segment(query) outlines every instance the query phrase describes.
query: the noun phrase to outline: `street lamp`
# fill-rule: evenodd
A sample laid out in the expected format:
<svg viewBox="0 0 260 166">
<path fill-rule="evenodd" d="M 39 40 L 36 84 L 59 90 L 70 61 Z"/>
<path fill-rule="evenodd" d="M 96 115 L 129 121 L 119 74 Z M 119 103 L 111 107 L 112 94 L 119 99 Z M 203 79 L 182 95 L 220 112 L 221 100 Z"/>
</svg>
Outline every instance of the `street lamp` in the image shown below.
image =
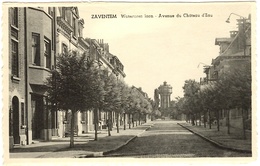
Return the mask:
<svg viewBox="0 0 260 166">
<path fill-rule="evenodd" d="M 231 15 L 235 15 L 241 18 L 241 19 L 245 19 L 246 18 L 242 16 L 235 13 L 230 13 L 230 14 L 227 20 L 226 19 L 226 23 L 230 23 L 230 19 Z"/>
</svg>

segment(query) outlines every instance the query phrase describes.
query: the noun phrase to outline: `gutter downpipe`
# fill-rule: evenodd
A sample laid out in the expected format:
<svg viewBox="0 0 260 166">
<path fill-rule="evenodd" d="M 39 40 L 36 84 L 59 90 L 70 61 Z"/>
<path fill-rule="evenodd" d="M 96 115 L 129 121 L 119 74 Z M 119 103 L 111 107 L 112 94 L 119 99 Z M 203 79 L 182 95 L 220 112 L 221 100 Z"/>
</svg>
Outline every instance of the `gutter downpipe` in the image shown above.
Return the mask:
<svg viewBox="0 0 260 166">
<path fill-rule="evenodd" d="M 28 124 L 29 120 L 28 115 L 29 115 L 28 104 L 29 100 L 28 102 L 28 65 L 27 48 L 27 11 L 25 6 L 24 9 L 24 34 L 25 32 L 24 41 L 24 45 L 25 51 L 24 49 L 25 59 L 25 99 L 26 103 L 25 101 L 26 118 L 26 134 L 27 140 L 26 142 L 28 146 L 29 144 L 29 128 Z"/>
</svg>

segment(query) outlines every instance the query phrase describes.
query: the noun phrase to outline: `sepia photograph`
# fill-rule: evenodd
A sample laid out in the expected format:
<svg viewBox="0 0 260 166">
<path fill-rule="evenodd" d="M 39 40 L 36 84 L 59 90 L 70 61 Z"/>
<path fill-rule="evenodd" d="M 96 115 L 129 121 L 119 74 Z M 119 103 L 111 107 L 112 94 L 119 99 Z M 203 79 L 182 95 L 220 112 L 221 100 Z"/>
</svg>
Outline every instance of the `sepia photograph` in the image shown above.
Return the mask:
<svg viewBox="0 0 260 166">
<path fill-rule="evenodd" d="M 125 2 L 29 3 L 3 3 L 2 27 L 3 31 L 3 76 L 3 110 L 3 149 L 5 163 L 21 164 L 29 159 L 40 159 L 45 162 L 53 158 L 55 162 L 73 161 L 73 165 L 79 161 L 104 160 L 109 159 L 112 163 L 116 159 L 127 161 L 132 158 L 136 160 L 149 159 L 176 161 L 183 163 L 197 159 L 208 163 L 205 159 L 214 159 L 218 162 L 230 161 L 236 163 L 247 163 L 256 160 L 256 141 L 257 137 L 256 126 L 256 66 L 256 1 L 251 1 L 227 2 Z"/>
</svg>

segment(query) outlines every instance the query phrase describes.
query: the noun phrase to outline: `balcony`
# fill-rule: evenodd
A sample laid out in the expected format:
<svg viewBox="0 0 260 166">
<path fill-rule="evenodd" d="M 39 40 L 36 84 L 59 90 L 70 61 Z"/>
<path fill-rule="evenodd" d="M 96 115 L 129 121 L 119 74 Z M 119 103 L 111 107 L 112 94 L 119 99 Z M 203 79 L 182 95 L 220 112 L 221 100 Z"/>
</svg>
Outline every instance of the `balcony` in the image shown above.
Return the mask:
<svg viewBox="0 0 260 166">
<path fill-rule="evenodd" d="M 46 81 L 46 80 L 50 75 L 50 69 L 39 66 L 35 66 L 31 65 L 29 67 L 29 82 L 30 84 L 39 85 L 45 85 Z"/>
<path fill-rule="evenodd" d="M 73 32 L 73 27 L 62 17 L 57 17 L 57 23 L 66 33 L 71 34 L 69 33 Z"/>
</svg>

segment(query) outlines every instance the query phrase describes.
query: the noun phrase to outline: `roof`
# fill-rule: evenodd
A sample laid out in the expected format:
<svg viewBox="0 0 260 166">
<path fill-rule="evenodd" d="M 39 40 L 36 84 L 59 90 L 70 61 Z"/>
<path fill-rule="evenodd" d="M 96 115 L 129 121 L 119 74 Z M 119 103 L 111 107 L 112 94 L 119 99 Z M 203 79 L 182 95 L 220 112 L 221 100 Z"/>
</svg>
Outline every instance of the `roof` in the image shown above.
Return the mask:
<svg viewBox="0 0 260 166">
<path fill-rule="evenodd" d="M 216 38 L 215 41 L 215 45 L 219 45 L 219 44 L 224 42 L 229 43 L 231 43 L 232 39 L 230 38 Z"/>
</svg>

